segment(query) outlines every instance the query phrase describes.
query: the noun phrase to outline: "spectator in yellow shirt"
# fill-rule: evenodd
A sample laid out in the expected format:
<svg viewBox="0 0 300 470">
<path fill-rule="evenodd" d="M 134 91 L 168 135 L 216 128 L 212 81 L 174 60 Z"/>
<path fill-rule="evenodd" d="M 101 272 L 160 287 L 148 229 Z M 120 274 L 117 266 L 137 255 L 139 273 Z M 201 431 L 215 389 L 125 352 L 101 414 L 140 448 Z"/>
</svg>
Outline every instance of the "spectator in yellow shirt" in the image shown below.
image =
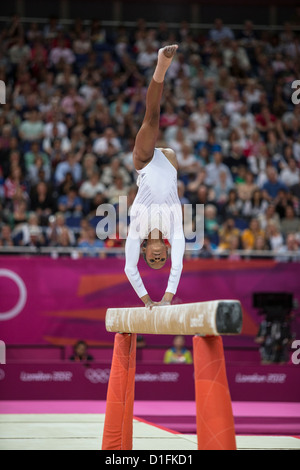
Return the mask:
<svg viewBox="0 0 300 470">
<path fill-rule="evenodd" d="M 264 230 L 261 229 L 259 220 L 256 218 L 252 218 L 249 225 L 249 228 L 245 229 L 242 234 L 241 238 L 243 247 L 243 249 L 248 250 L 253 250 L 255 246 L 256 239 L 259 237 L 265 238 L 265 234 Z"/>
<path fill-rule="evenodd" d="M 164 356 L 164 363 L 167 364 L 192 364 L 193 361 L 192 358 L 191 352 L 187 349 L 185 347 L 185 340 L 184 336 L 180 335 L 178 335 L 174 337 L 173 343 L 173 347 L 167 350 Z"/>
<path fill-rule="evenodd" d="M 231 241 L 233 236 L 238 237 L 240 236 L 240 231 L 239 229 L 235 227 L 235 222 L 234 218 L 230 217 L 224 222 L 224 223 L 222 227 L 219 232 L 219 244 L 218 248 L 221 250 L 229 250 L 231 246 Z"/>
</svg>

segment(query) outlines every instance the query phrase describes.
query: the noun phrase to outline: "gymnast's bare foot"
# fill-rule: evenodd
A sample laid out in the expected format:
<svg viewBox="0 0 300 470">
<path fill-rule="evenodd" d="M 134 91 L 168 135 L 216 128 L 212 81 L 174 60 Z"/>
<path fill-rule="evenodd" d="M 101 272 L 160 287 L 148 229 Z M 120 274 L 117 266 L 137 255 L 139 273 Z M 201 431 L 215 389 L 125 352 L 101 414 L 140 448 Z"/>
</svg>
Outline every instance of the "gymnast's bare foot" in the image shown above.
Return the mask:
<svg viewBox="0 0 300 470">
<path fill-rule="evenodd" d="M 159 49 L 158 53 L 158 57 L 156 69 L 155 69 L 153 77 L 155 81 L 159 82 L 163 82 L 165 75 L 166 72 L 169 67 L 176 52 L 178 48 L 178 45 L 168 45 L 163 48 Z"/>
<path fill-rule="evenodd" d="M 159 54 L 162 53 L 163 53 L 166 58 L 171 59 L 173 58 L 178 48 L 178 45 L 174 44 L 175 45 L 170 45 L 166 46 L 163 48 L 159 49 Z"/>
</svg>

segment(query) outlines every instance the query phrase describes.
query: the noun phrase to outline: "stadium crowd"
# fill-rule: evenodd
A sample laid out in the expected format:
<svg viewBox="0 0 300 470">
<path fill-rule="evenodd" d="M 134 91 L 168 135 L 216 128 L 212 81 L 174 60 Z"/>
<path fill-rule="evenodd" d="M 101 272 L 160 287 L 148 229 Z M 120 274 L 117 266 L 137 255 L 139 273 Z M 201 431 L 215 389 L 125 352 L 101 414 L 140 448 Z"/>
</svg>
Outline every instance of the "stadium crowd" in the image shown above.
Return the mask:
<svg viewBox="0 0 300 470">
<path fill-rule="evenodd" d="M 67 29 L 54 17 L 43 27 L 33 23 L 25 27 L 16 15 L 8 24 L 2 26 L 0 34 L 0 79 L 6 83 L 6 104 L 0 107 L 0 246 L 65 247 L 83 247 L 97 256 L 99 247 L 117 247 L 125 245 L 121 236 L 103 241 L 97 237 L 96 228 L 100 218 L 96 213 L 98 206 L 105 202 L 118 206 L 119 196 L 128 196 L 129 207 L 137 191 L 136 178 L 131 155 L 136 134 L 143 119 L 147 87 L 155 66 L 158 48 L 176 41 L 180 46 L 176 57 L 167 73 L 161 110 L 161 129 L 157 146 L 173 148 L 176 152 L 179 164 L 178 190 L 182 204 L 205 204 L 205 236 L 204 247 L 198 256 L 211 256 L 214 251 L 234 253 L 237 249 L 252 250 L 271 250 L 277 253 L 300 252 L 300 105 L 291 97 L 300 98 L 291 83 L 300 78 L 300 40 L 291 23 L 286 23 L 281 32 L 257 31 L 251 21 L 246 21 L 241 31 L 233 31 L 217 18 L 212 29 L 207 32 L 192 30 L 185 21 L 176 32 L 162 21 L 156 30 L 149 28 L 144 20 L 138 20 L 135 28 L 128 29 L 121 25 L 114 29 L 104 28 L 99 20 L 92 20 L 87 27 L 79 18 Z"/>
</svg>

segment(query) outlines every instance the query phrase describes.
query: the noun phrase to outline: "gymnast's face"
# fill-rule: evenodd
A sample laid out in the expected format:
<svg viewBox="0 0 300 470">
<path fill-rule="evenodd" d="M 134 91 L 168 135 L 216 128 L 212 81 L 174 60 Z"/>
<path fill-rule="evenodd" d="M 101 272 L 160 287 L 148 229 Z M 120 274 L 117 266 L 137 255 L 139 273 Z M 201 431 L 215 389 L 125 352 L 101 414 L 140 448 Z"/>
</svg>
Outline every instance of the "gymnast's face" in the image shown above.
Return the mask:
<svg viewBox="0 0 300 470">
<path fill-rule="evenodd" d="M 156 269 L 160 269 L 164 266 L 167 259 L 168 254 L 168 250 L 166 245 L 165 244 L 162 240 L 159 240 L 155 243 L 147 243 L 146 247 L 143 248 L 144 256 L 145 254 L 145 259 L 147 263 L 151 268 Z"/>
</svg>

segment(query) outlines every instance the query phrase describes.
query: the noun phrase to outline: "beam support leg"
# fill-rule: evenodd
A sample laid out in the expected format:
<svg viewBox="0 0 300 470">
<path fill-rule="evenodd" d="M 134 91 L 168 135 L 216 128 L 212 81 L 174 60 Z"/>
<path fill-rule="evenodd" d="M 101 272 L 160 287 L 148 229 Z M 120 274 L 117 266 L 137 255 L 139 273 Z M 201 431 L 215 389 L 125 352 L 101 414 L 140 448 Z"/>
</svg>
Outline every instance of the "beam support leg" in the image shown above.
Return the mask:
<svg viewBox="0 0 300 470">
<path fill-rule="evenodd" d="M 236 445 L 234 423 L 230 394 L 227 379 L 223 346 L 223 342 L 221 336 L 211 336 L 205 337 L 193 336 L 193 350 L 195 377 L 196 413 L 197 428 L 198 450 L 236 450 Z"/>
<path fill-rule="evenodd" d="M 102 446 L 102 450 L 132 450 L 133 421 L 133 414 L 135 381 L 136 357 L 136 334 L 122 334 L 118 333 L 115 335 L 113 356 L 107 394 L 106 410 Z"/>
</svg>

